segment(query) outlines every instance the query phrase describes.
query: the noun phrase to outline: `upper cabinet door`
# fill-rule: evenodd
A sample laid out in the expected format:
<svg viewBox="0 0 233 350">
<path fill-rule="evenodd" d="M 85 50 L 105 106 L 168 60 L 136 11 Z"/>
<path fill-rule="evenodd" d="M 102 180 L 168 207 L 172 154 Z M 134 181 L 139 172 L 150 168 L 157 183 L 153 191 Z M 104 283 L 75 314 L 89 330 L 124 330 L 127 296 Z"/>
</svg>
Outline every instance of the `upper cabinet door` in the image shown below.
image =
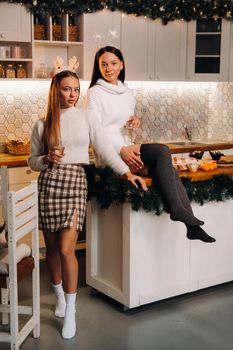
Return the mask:
<svg viewBox="0 0 233 350">
<path fill-rule="evenodd" d="M 146 80 L 153 79 L 149 66 L 149 62 L 151 59 L 151 55 L 150 53 L 151 49 L 149 39 L 149 20 L 142 17 L 137 17 L 126 15 L 122 16 L 121 33 L 121 46 L 122 52 L 124 56 L 126 67 L 126 80 Z M 154 58 L 153 51 L 152 53 Z"/>
<path fill-rule="evenodd" d="M 201 19 L 196 21 L 191 21 L 188 25 L 188 45 L 187 80 L 202 81 L 228 81 L 229 59 L 230 28 L 230 21 L 222 19 L 213 20 L 209 19 Z"/>
<path fill-rule="evenodd" d="M 127 80 L 185 80 L 186 76 L 186 63 L 187 41 L 187 23 L 180 21 L 176 21 L 172 22 L 167 25 L 163 25 L 160 20 L 154 21 L 140 17 L 124 16 L 122 18 L 121 47 L 125 59 L 126 65 L 126 76 Z"/>
<path fill-rule="evenodd" d="M 229 69 L 229 81 L 232 82 L 233 82 L 233 23 L 231 23 L 231 27 L 230 32 L 231 32 L 230 37 L 230 52 Z"/>
<path fill-rule="evenodd" d="M 154 76 L 155 80 L 181 81 L 186 79 L 186 64 L 187 42 L 187 23 L 183 21 L 177 20 L 170 22 L 166 25 L 164 25 L 159 21 L 152 22 L 153 29 L 155 32 L 155 61 L 154 59 L 155 71 Z"/>
<path fill-rule="evenodd" d="M 84 66 L 84 79 L 89 80 L 91 79 L 92 72 L 95 54 L 98 49 L 106 45 L 111 45 L 115 46 L 120 47 L 120 39 L 121 13 L 117 11 L 113 12 L 106 10 L 84 15 L 84 26 L 83 30 L 84 36 L 84 60 L 83 58 Z"/>
<path fill-rule="evenodd" d="M 31 14 L 26 11 L 25 7 L 19 4 L 10 4 L 5 2 L 0 4 L 0 41 L 10 41 L 31 42 Z"/>
</svg>

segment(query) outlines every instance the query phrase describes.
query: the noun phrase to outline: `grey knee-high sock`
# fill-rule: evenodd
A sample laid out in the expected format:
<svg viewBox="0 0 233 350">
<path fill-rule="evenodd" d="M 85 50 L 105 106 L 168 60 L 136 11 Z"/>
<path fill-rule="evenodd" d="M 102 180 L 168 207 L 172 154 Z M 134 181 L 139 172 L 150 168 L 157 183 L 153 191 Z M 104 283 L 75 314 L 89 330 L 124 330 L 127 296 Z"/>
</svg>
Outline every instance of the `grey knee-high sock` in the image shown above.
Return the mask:
<svg viewBox="0 0 233 350">
<path fill-rule="evenodd" d="M 193 225 L 187 225 L 186 223 L 187 231 L 187 238 L 191 240 L 195 240 L 197 239 L 202 241 L 206 243 L 212 243 L 216 241 L 216 240 L 205 232 L 202 228 L 197 225 L 191 226 Z M 173 169 L 174 175 L 176 182 L 177 187 L 180 197 L 182 203 L 185 209 L 189 211 L 191 213 L 193 213 L 193 211 L 186 191 L 180 179 L 180 177 L 178 172 L 174 167 Z"/>
<path fill-rule="evenodd" d="M 188 211 L 193 214 L 193 212 L 189 198 L 187 193 L 183 185 L 179 175 L 179 172 L 173 167 L 174 178 L 175 178 L 177 190 L 179 194 L 179 197 L 184 208 Z"/>
<path fill-rule="evenodd" d="M 158 185 L 158 189 L 159 189 L 167 205 L 170 214 L 170 218 L 175 221 L 180 221 L 188 225 L 203 225 L 204 222 L 196 218 L 193 214 L 190 203 L 188 204 L 189 200 L 186 192 L 182 184 L 180 179 L 175 174 L 174 169 L 172 163 L 171 154 L 169 149 L 166 145 L 160 144 L 142 144 L 140 150 L 141 154 L 141 158 L 143 162 L 148 168 L 148 173 Z"/>
</svg>

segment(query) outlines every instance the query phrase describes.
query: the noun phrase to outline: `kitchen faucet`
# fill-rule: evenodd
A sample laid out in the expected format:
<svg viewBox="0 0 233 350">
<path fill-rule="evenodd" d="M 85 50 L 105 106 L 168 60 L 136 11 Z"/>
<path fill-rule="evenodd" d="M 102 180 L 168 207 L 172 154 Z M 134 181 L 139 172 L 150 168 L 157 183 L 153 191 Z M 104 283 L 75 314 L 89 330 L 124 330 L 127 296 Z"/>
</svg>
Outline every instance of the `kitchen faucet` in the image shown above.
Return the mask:
<svg viewBox="0 0 233 350">
<path fill-rule="evenodd" d="M 191 142 L 192 138 L 192 127 L 189 127 L 185 125 L 185 127 L 184 125 L 185 130 L 188 140 L 190 140 Z"/>
</svg>

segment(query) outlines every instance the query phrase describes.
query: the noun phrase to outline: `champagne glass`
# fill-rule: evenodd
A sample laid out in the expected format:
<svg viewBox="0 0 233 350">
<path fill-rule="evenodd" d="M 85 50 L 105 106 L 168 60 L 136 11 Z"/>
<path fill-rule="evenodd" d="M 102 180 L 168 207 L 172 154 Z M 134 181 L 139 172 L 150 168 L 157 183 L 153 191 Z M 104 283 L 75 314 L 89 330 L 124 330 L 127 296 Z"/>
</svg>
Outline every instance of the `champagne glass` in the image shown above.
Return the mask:
<svg viewBox="0 0 233 350">
<path fill-rule="evenodd" d="M 127 128 L 127 132 L 131 146 L 133 143 L 134 145 L 135 135 L 134 129 L 131 123 L 131 121 L 128 121 L 125 125 L 126 130 Z"/>
<path fill-rule="evenodd" d="M 59 144 L 53 147 L 53 149 L 56 155 L 59 155 L 63 156 L 64 154 L 65 147 L 60 143 Z M 57 173 L 58 171 L 57 163 L 54 163 L 50 162 L 49 167 L 51 173 Z"/>
</svg>

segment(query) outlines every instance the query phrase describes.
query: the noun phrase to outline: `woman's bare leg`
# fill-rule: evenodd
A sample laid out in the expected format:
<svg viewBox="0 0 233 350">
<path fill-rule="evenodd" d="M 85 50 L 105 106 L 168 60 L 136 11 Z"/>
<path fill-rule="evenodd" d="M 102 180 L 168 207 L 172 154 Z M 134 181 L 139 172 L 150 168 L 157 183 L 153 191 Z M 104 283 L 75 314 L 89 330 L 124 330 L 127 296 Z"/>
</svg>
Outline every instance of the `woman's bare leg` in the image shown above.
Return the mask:
<svg viewBox="0 0 233 350">
<path fill-rule="evenodd" d="M 65 293 L 76 293 L 78 281 L 78 261 L 76 257 L 75 250 L 78 235 L 77 232 L 77 214 L 76 210 L 74 214 L 73 227 L 70 229 L 65 229 L 60 232 L 59 239 L 59 248 L 61 260 L 61 266 L 63 279 L 65 287 Z"/>
<path fill-rule="evenodd" d="M 46 246 L 46 259 L 48 267 L 52 282 L 52 284 L 56 299 L 55 311 L 54 312 L 56 317 L 61 317 L 61 318 L 65 316 L 66 303 L 62 283 L 62 276 L 61 263 L 59 247 L 59 231 L 54 233 L 44 233 L 44 237 Z"/>
<path fill-rule="evenodd" d="M 53 232 L 46 232 L 48 233 L 43 233 L 46 247 L 46 260 L 50 275 L 53 284 L 56 285 L 60 284 L 62 279 L 61 262 L 59 248 L 59 232 L 51 233 Z"/>
<path fill-rule="evenodd" d="M 66 296 L 66 306 L 64 322 L 62 330 L 62 338 L 67 339 L 73 338 L 76 332 L 76 319 L 75 315 L 76 311 L 76 295 L 78 280 L 78 262 L 75 253 L 75 249 L 77 238 L 77 211 L 75 210 L 74 214 L 73 225 L 71 229 L 66 229 L 61 231 L 59 241 L 60 247 L 61 261 L 62 273 L 65 286 Z"/>
</svg>

